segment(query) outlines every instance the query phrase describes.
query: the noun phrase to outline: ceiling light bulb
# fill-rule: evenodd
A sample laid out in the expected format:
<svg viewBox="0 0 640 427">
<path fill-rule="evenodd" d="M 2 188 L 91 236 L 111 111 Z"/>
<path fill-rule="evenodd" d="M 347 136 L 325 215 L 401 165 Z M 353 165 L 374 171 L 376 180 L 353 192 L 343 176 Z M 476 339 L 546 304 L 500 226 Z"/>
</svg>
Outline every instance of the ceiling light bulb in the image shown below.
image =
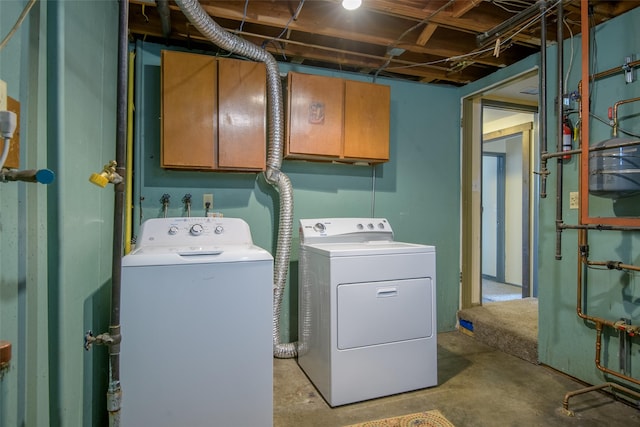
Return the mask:
<svg viewBox="0 0 640 427">
<path fill-rule="evenodd" d="M 362 3 L 362 0 L 343 0 L 342 3 L 343 8 L 347 10 L 354 10 L 360 7 Z"/>
</svg>

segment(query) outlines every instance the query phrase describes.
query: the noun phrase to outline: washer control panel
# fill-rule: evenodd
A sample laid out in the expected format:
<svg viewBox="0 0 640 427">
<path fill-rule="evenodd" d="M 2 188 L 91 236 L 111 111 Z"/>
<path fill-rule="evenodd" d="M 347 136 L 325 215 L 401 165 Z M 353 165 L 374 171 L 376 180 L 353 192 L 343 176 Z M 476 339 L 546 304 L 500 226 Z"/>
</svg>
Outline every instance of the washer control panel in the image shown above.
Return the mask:
<svg viewBox="0 0 640 427">
<path fill-rule="evenodd" d="M 300 243 L 326 243 L 345 242 L 343 243 L 383 240 L 393 240 L 393 232 L 391 227 L 387 220 L 383 218 L 325 218 L 321 219 L 300 219 Z"/>
<path fill-rule="evenodd" d="M 253 244 L 249 227 L 244 220 L 236 218 L 201 217 L 190 217 L 186 218 L 162 218 L 150 219 L 144 222 L 140 229 L 136 247 L 153 246 L 175 246 L 206 245 Z"/>
</svg>

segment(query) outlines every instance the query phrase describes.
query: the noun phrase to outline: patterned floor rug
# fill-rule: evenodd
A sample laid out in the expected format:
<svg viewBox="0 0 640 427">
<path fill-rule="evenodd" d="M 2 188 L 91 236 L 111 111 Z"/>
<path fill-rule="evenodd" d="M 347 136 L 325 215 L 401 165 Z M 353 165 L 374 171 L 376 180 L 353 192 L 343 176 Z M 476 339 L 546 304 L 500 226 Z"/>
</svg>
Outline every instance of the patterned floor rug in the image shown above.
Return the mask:
<svg viewBox="0 0 640 427">
<path fill-rule="evenodd" d="M 396 417 L 365 422 L 351 425 L 344 427 L 427 427 L 455 427 L 452 423 L 445 418 L 437 409 L 425 412 L 417 413 Z"/>
</svg>

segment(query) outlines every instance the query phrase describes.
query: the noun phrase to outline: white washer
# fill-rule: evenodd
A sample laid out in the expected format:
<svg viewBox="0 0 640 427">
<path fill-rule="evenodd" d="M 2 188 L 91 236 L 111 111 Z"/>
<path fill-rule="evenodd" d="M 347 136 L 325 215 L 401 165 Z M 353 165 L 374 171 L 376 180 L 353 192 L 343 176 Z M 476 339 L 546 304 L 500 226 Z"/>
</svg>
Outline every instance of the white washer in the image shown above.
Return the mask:
<svg viewBox="0 0 640 427">
<path fill-rule="evenodd" d="M 232 218 L 165 218 L 148 220 L 141 226 L 136 250 L 122 259 L 121 319 L 122 333 L 120 378 L 123 392 L 121 416 L 121 425 L 125 427 L 214 426 L 249 425 L 272 426 L 273 408 L 272 353 L 272 291 L 273 257 L 266 251 L 253 245 L 249 227 L 243 220 Z"/>
<path fill-rule="evenodd" d="M 357 218 L 335 218 L 331 219 L 300 219 L 299 292 L 299 338 L 298 363 L 331 407 L 433 386 L 437 385 L 437 343 L 435 291 L 436 278 L 435 247 L 394 241 L 391 226 L 385 219 Z"/>
</svg>

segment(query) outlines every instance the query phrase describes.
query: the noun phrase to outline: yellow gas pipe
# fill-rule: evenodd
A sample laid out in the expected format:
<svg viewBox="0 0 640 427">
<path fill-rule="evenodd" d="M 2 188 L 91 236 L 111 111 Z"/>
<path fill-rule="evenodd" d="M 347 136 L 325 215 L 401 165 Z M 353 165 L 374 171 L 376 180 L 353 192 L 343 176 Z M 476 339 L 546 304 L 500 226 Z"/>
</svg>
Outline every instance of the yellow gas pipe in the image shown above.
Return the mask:
<svg viewBox="0 0 640 427">
<path fill-rule="evenodd" d="M 131 51 L 129 55 L 128 78 L 127 123 L 126 164 L 125 191 L 125 208 L 124 212 L 125 218 L 124 231 L 125 229 L 124 246 L 124 255 L 128 254 L 131 250 L 131 240 L 132 232 L 131 228 L 132 220 L 132 199 L 133 141 L 133 114 L 134 106 L 133 99 L 134 77 L 134 70 L 135 52 Z"/>
</svg>

